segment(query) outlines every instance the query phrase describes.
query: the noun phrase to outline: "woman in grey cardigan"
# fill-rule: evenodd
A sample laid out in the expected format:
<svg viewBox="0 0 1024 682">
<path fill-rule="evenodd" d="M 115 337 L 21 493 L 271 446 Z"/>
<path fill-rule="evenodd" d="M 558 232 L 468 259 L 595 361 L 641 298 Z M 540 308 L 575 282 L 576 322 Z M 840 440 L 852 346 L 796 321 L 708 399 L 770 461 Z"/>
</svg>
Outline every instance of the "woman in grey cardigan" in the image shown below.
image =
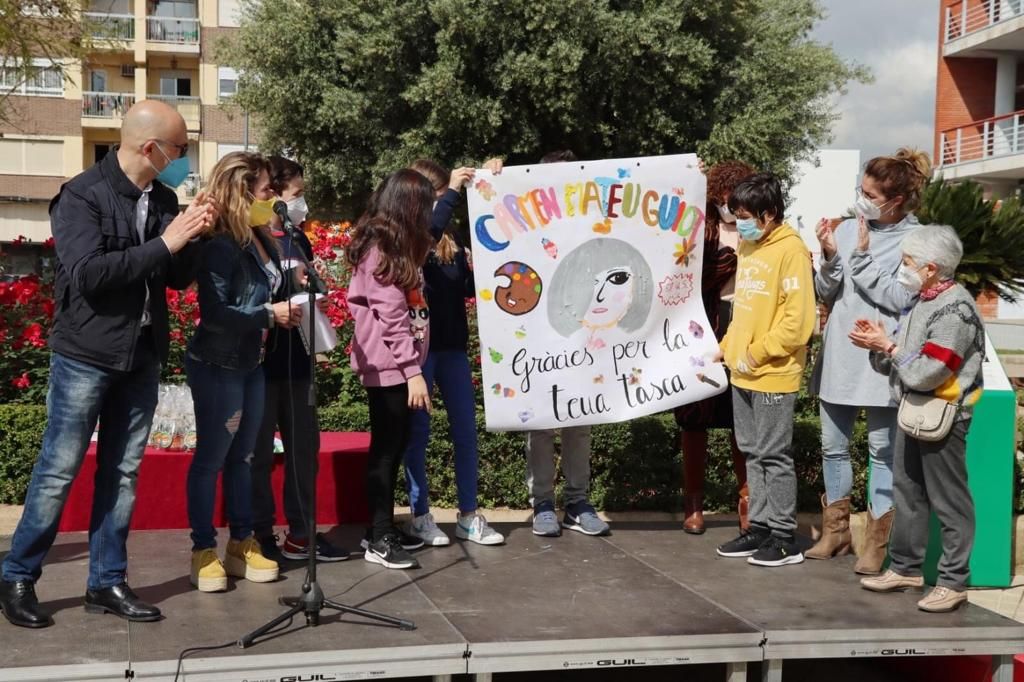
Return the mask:
<svg viewBox="0 0 1024 682">
<path fill-rule="evenodd" d="M 855 572 L 870 575 L 880 573 L 893 520 L 892 477 L 892 443 L 896 422 L 896 403 L 891 400 L 885 378 L 870 370 L 867 355 L 852 345 L 847 337 L 856 320 L 863 318 L 895 324 L 901 312 L 912 304 L 916 295 L 898 284 L 896 274 L 901 262 L 900 242 L 919 224 L 912 212 L 920 205 L 920 192 L 931 169 L 926 153 L 902 148 L 893 156 L 877 157 L 867 162 L 856 202 L 858 217 L 844 221 L 833 231 L 825 220 L 817 228 L 823 256 L 815 278 L 816 294 L 829 310 L 820 352 L 811 379 L 810 391 L 819 396 L 822 431 L 822 457 L 825 492 L 822 496 L 822 538 L 805 556 L 812 559 L 827 559 L 850 552 L 852 540 L 850 528 L 852 473 L 849 444 L 859 412 L 863 409 L 866 415 L 871 472 L 868 494 L 868 524 L 865 540 L 859 549 Z"/>
<path fill-rule="evenodd" d="M 884 575 L 860 580 L 864 589 L 886 592 L 923 588 L 922 567 L 928 542 L 930 512 L 934 510 L 942 529 L 942 550 L 936 586 L 917 606 L 927 612 L 952 611 L 965 601 L 974 534 L 974 507 L 967 481 L 965 442 L 973 407 L 982 393 L 982 363 L 984 359 L 984 329 L 972 296 L 952 279 L 964 249 L 953 228 L 946 226 L 922 226 L 904 238 L 900 282 L 911 291 L 920 292 L 917 303 L 902 317 L 892 340 L 884 323 L 862 318 L 856 322 L 850 338 L 856 346 L 870 350 L 870 362 L 877 372 L 888 375 L 893 399 L 899 401 L 908 391 L 938 397 L 956 406 L 956 419 L 948 435 L 937 441 L 923 441 L 899 429 L 896 434 L 894 452 L 894 499 L 897 512 L 889 551 L 892 561 Z"/>
</svg>

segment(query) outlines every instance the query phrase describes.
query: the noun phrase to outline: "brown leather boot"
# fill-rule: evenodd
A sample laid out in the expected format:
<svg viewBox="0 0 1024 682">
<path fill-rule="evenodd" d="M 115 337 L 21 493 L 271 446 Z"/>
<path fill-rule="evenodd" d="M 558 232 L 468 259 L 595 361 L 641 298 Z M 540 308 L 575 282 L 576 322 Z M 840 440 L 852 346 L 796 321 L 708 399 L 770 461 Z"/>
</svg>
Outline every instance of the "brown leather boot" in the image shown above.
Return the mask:
<svg viewBox="0 0 1024 682">
<path fill-rule="evenodd" d="M 703 496 L 703 489 L 707 456 L 707 441 L 708 437 L 706 431 L 685 431 L 681 432 L 681 449 L 683 458 L 684 476 L 684 508 L 685 518 L 683 526 L 684 532 L 691 534 L 703 534 L 706 530 L 702 512 Z"/>
<path fill-rule="evenodd" d="M 738 508 L 739 526 L 741 531 L 746 531 L 750 529 L 749 514 L 749 487 L 745 483 L 739 491 L 738 502 Z"/>
<path fill-rule="evenodd" d="M 847 496 L 827 505 L 825 495 L 821 495 L 821 501 L 823 509 L 822 522 L 822 535 L 818 542 L 809 550 L 805 553 L 805 557 L 811 559 L 826 559 L 847 554 L 851 550 L 852 534 L 850 528 L 850 500 Z"/>
<path fill-rule="evenodd" d="M 697 535 L 705 533 L 705 525 L 702 510 L 702 494 L 688 494 L 684 496 L 684 507 L 685 519 L 683 525 L 684 532 L 691 534 Z"/>
<path fill-rule="evenodd" d="M 876 575 L 880 573 L 887 554 L 887 547 L 894 518 L 894 509 L 891 509 L 881 517 L 877 519 L 869 508 L 867 528 L 864 541 L 858 553 L 858 560 L 855 566 L 855 573 L 865 575 Z"/>
</svg>

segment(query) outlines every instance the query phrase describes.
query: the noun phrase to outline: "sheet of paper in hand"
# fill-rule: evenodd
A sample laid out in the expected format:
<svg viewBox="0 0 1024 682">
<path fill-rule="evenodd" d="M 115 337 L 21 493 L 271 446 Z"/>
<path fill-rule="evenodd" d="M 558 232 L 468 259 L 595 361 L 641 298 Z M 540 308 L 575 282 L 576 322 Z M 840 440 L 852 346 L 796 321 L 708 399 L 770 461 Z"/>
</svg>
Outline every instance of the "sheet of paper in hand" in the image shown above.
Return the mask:
<svg viewBox="0 0 1024 682">
<path fill-rule="evenodd" d="M 710 360 L 719 349 L 703 308 L 700 288 L 704 245 L 706 181 L 693 154 L 671 156 L 507 167 L 498 175 L 479 169 L 468 191 L 487 424 L 489 430 L 526 430 L 615 422 L 662 411 L 720 393 L 728 388 L 723 366 Z"/>
</svg>

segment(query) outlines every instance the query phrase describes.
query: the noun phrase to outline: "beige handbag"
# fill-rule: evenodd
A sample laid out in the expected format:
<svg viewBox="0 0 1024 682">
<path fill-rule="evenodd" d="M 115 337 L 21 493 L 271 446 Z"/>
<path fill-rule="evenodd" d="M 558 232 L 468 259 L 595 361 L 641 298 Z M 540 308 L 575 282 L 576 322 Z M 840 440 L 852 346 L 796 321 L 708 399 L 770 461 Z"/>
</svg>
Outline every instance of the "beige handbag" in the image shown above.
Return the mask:
<svg viewBox="0 0 1024 682">
<path fill-rule="evenodd" d="M 929 442 L 941 440 L 947 436 L 951 429 L 957 413 L 957 407 L 947 401 L 937 397 L 915 392 L 906 392 L 900 402 L 897 419 L 899 427 L 909 435 L 916 439 Z"/>
</svg>

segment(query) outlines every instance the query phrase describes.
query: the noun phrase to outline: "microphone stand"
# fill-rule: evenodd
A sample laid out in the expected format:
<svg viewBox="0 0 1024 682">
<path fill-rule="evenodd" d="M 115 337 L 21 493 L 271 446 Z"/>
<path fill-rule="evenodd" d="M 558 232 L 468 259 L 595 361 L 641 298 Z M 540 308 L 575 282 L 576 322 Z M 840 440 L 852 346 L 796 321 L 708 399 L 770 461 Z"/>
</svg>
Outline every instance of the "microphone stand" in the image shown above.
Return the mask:
<svg viewBox="0 0 1024 682">
<path fill-rule="evenodd" d="M 237 646 L 244 649 L 254 645 L 257 640 L 300 613 L 305 614 L 305 625 L 299 628 L 316 627 L 320 624 L 320 614 L 325 608 L 351 614 L 392 625 L 404 631 L 410 631 L 416 628 L 413 622 L 339 603 L 326 598 L 317 580 L 316 541 L 316 503 L 317 495 L 316 474 L 318 463 L 318 444 L 307 465 L 312 469 L 310 492 L 306 504 L 306 521 L 308 541 L 308 551 L 306 576 L 299 597 L 279 597 L 279 603 L 290 608 L 277 617 L 237 640 Z M 288 235 L 292 253 L 297 253 L 307 269 L 307 286 L 309 312 L 308 341 L 310 384 L 307 398 L 310 409 L 315 411 L 317 407 L 316 383 L 315 378 L 316 292 L 326 293 L 326 287 L 317 275 L 305 253 L 298 243 L 297 230 L 288 217 L 285 209 L 282 223 Z M 293 447 L 289 447 L 288 453 L 293 459 L 293 467 L 295 454 Z M 275 204 L 275 213 L 281 214 Z M 319 444 L 319 432 L 315 440 Z"/>
</svg>

